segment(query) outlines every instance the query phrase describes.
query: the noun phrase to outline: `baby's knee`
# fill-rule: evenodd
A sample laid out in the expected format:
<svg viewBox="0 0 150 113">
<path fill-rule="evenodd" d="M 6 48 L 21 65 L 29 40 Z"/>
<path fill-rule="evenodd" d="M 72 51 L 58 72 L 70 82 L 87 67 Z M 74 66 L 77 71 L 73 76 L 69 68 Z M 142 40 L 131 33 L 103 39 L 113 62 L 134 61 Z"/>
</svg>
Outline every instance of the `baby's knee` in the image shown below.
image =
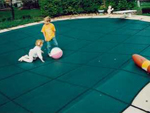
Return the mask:
<svg viewBox="0 0 150 113">
<path fill-rule="evenodd" d="M 33 58 L 31 58 L 27 61 L 30 63 L 34 62 L 33 61 Z"/>
</svg>

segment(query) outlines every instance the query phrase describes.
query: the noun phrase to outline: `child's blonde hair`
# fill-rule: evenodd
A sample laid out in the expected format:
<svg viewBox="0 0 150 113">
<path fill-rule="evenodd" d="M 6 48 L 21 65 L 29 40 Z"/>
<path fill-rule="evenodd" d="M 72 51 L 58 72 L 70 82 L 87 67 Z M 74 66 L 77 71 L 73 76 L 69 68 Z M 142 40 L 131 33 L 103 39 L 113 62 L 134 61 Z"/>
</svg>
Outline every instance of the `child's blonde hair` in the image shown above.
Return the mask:
<svg viewBox="0 0 150 113">
<path fill-rule="evenodd" d="M 43 44 L 44 41 L 40 39 L 38 39 L 37 41 L 36 39 L 35 45 L 38 46 L 44 45 Z"/>
<path fill-rule="evenodd" d="M 48 16 L 44 18 L 44 21 L 47 22 L 51 22 L 51 18 Z"/>
</svg>

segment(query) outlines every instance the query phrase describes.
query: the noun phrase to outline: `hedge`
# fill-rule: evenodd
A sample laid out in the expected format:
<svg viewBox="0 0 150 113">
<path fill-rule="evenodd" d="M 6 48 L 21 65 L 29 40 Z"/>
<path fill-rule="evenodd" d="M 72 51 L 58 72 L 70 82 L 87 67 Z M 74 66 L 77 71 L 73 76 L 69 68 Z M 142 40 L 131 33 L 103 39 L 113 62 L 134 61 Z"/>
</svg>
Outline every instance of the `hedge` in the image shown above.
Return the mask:
<svg viewBox="0 0 150 113">
<path fill-rule="evenodd" d="M 97 12 L 97 10 L 102 2 L 101 0 L 40 0 L 39 3 L 41 11 L 44 17 L 45 16 L 50 15 L 52 17 L 63 15 L 75 14 L 86 13 L 93 13 Z"/>
<path fill-rule="evenodd" d="M 97 13 L 97 12 L 100 7 L 100 6 L 104 5 L 104 1 L 105 1 L 105 5 L 104 9 L 106 10 L 108 6 L 108 5 L 112 5 L 115 9 L 116 10 L 132 9 L 135 5 L 135 0 L 39 0 L 39 3 L 41 11 L 43 16 L 45 16 L 50 15 L 48 16 L 54 17 L 62 15 L 78 14 L 83 13 Z"/>
</svg>

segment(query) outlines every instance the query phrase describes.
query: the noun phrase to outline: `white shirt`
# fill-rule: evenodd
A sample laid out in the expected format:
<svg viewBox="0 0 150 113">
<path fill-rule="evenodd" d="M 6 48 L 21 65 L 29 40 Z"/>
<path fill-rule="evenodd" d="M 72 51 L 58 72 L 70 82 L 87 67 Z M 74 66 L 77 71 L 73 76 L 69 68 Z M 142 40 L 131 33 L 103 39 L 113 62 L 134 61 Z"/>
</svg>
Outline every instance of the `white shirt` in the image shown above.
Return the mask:
<svg viewBox="0 0 150 113">
<path fill-rule="evenodd" d="M 37 46 L 36 46 L 32 49 L 30 49 L 29 54 L 30 57 L 37 57 L 41 59 L 43 59 L 42 54 L 42 52 L 41 47 Z"/>
</svg>

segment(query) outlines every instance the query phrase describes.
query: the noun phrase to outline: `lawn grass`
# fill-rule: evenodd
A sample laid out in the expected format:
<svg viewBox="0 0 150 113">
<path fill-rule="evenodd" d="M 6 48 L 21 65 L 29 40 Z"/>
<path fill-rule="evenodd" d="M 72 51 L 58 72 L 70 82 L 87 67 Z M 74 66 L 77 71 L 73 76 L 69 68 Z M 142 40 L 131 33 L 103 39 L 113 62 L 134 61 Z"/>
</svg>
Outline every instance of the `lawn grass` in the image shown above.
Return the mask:
<svg viewBox="0 0 150 113">
<path fill-rule="evenodd" d="M 15 14 L 15 19 L 21 18 L 22 16 L 26 15 L 30 15 L 32 17 L 40 17 L 41 15 L 41 11 L 39 9 L 25 10 L 20 10 L 16 9 L 14 10 Z M 0 11 L 0 19 L 4 18 L 8 18 L 12 17 L 11 12 L 12 11 Z"/>
<path fill-rule="evenodd" d="M 150 14 L 142 14 L 145 16 L 150 16 Z"/>
<path fill-rule="evenodd" d="M 142 6 L 146 7 L 150 7 L 150 2 L 141 2 L 141 6 L 144 7 Z"/>
<path fill-rule="evenodd" d="M 42 20 L 42 15 L 39 9 L 25 10 L 21 10 L 15 9 L 15 20 L 11 20 L 12 17 L 11 12 L 12 11 L 0 11 L 0 29 L 8 28 L 16 26 L 25 24 L 35 22 Z"/>
</svg>

